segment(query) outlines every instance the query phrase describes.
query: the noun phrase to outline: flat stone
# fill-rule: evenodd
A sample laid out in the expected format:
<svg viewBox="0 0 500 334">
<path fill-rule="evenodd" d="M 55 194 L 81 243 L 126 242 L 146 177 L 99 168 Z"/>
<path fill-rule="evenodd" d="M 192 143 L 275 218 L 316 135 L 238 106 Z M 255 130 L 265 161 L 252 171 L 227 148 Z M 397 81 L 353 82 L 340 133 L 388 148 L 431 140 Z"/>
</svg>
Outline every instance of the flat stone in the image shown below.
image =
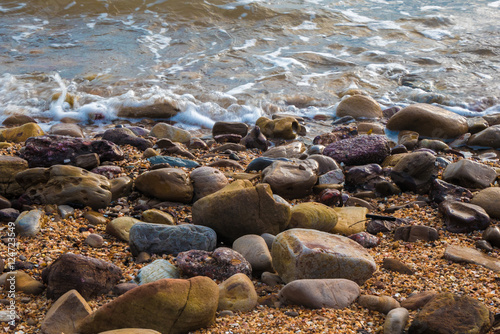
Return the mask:
<svg viewBox="0 0 500 334">
<path fill-rule="evenodd" d="M 42 332 L 46 334 L 58 334 L 62 333 L 69 334 L 76 334 L 75 328 L 78 326 L 79 322 L 93 312 L 83 297 L 79 294 L 77 290 L 70 290 L 60 297 L 57 300 L 51 307 L 47 313 L 41 325 Z"/>
<path fill-rule="evenodd" d="M 197 162 L 192 160 L 184 159 L 176 157 L 164 156 L 157 155 L 155 156 L 149 157 L 148 160 L 152 165 L 163 164 L 168 164 L 173 167 L 178 167 L 195 168 L 200 166 L 201 165 Z"/>
<path fill-rule="evenodd" d="M 452 245 L 448 245 L 446 249 L 444 254 L 444 258 L 451 261 L 456 262 L 461 262 L 477 264 L 496 272 L 500 272 L 500 259 L 493 257 L 487 255 L 480 251 L 471 248 Z"/>
<path fill-rule="evenodd" d="M 468 188 L 476 188 L 483 189 L 488 187 L 495 181 L 497 174 L 494 169 L 486 165 L 465 159 L 459 161 L 448 165 L 443 172 L 443 180 L 447 182 Z"/>
</svg>

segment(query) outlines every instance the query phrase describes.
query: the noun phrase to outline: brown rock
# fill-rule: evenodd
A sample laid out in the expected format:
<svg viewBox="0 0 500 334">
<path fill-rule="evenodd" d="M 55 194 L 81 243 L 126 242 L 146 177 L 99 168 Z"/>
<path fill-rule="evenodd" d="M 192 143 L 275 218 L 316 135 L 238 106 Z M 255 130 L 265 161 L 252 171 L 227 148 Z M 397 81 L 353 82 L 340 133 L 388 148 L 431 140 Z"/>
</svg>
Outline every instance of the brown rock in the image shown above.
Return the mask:
<svg viewBox="0 0 500 334">
<path fill-rule="evenodd" d="M 410 296 L 401 302 L 401 307 L 403 307 L 409 310 L 416 310 L 423 307 L 426 304 L 433 298 L 437 295 L 437 293 L 433 291 L 424 291 L 419 293 L 410 295 Z"/>
<path fill-rule="evenodd" d="M 51 307 L 47 313 L 41 326 L 42 333 L 47 334 L 58 334 L 62 333 L 69 334 L 76 334 L 76 328 L 81 320 L 93 312 L 83 297 L 75 290 L 70 290 L 60 297 Z"/>
<path fill-rule="evenodd" d="M 371 118 L 378 118 L 382 117 L 382 110 L 379 104 L 372 98 L 367 96 L 361 95 L 354 95 L 342 100 L 339 104 L 337 108 L 336 116 L 339 117 L 347 116 L 351 116 L 356 119 Z"/>
<path fill-rule="evenodd" d="M 405 264 L 398 260 L 399 259 L 391 258 L 384 258 L 382 268 L 386 269 L 390 271 L 397 272 L 402 274 L 413 275 L 414 271 Z"/>
<path fill-rule="evenodd" d="M 193 187 L 188 175 L 183 170 L 176 168 L 163 168 L 146 172 L 137 177 L 135 181 L 135 187 L 141 192 L 145 194 L 159 199 L 165 201 L 175 201 L 183 203 L 189 203 L 193 196 Z"/>
<path fill-rule="evenodd" d="M 28 169 L 28 162 L 25 160 L 17 157 L 2 155 L 0 158 L 0 194 L 8 198 L 12 198 L 19 197 L 24 191 L 20 184 L 16 181 L 15 177 L 18 173 Z"/>
<path fill-rule="evenodd" d="M 377 311 L 386 314 L 393 309 L 400 307 L 400 303 L 393 298 L 389 296 L 362 295 L 358 299 L 358 304 L 370 310 Z"/>
<path fill-rule="evenodd" d="M 123 107 L 120 108 L 117 114 L 118 117 L 125 118 L 140 118 L 167 119 L 172 117 L 176 115 L 179 110 L 177 104 L 173 101 L 166 101 L 150 105 Z"/>
<path fill-rule="evenodd" d="M 258 297 L 253 283 L 248 276 L 242 273 L 238 273 L 230 277 L 219 285 L 219 295 L 218 310 L 226 310 L 246 312 L 252 311 L 257 304 Z"/>
</svg>

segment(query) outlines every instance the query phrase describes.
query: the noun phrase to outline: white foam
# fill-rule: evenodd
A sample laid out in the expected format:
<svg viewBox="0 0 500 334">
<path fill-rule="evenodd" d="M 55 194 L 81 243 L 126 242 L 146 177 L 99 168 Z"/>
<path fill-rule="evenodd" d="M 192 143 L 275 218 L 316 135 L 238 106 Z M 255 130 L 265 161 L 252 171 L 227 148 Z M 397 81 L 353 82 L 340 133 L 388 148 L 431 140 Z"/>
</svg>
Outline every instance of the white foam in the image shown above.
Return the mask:
<svg viewBox="0 0 500 334">
<path fill-rule="evenodd" d="M 295 30 L 318 30 L 317 24 L 311 21 L 304 21 L 298 26 L 293 27 L 290 29 Z"/>
<path fill-rule="evenodd" d="M 256 84 L 254 83 L 247 83 L 234 88 L 226 92 L 225 94 L 231 95 L 235 95 L 240 94 L 247 90 L 251 88 Z"/>
<path fill-rule="evenodd" d="M 444 7 L 438 6 L 423 6 L 419 9 L 422 11 L 441 10 Z"/>
<path fill-rule="evenodd" d="M 249 48 L 255 46 L 257 41 L 256 39 L 249 39 L 251 40 L 246 40 L 243 46 L 237 47 L 233 47 L 233 50 L 241 50 Z"/>
<path fill-rule="evenodd" d="M 368 17 L 360 15 L 356 13 L 351 10 L 345 10 L 340 12 L 343 14 L 352 21 L 358 23 L 364 23 L 373 22 L 374 20 Z"/>
<path fill-rule="evenodd" d="M 381 30 L 402 30 L 401 26 L 398 24 L 392 21 L 378 21 L 376 22 L 372 22 L 367 25 L 371 30 L 376 30 L 374 31 Z"/>
<path fill-rule="evenodd" d="M 496 2 L 492 2 L 488 3 L 488 5 L 489 7 L 498 8 L 500 7 L 500 1 L 494 1 Z"/>
<path fill-rule="evenodd" d="M 375 37 L 368 38 L 367 41 L 368 44 L 374 46 L 380 47 L 384 47 L 390 44 L 398 43 L 396 42 L 398 41 L 390 40 L 386 40 L 379 36 L 373 36 Z"/>
<path fill-rule="evenodd" d="M 24 3 L 20 3 L 16 6 L 8 8 L 1 5 L 0 6 L 0 13 L 6 13 L 16 11 L 24 8 L 28 4 Z"/>
<path fill-rule="evenodd" d="M 311 79 L 323 77 L 328 77 L 328 76 L 341 73 L 342 72 L 336 71 L 325 71 L 327 72 L 317 73 L 313 73 L 305 75 L 302 75 L 302 80 L 297 83 L 297 86 L 311 86 L 311 82 L 310 84 Z"/>
<path fill-rule="evenodd" d="M 161 28 L 159 33 L 155 34 L 149 31 L 149 35 L 142 36 L 138 38 L 138 42 L 145 44 L 148 48 L 154 55 L 157 61 L 162 57 L 159 52 L 159 51 L 164 49 L 169 46 L 172 38 L 164 35 L 168 30 L 165 28 Z"/>
<path fill-rule="evenodd" d="M 280 67 L 288 71 L 291 67 L 296 66 L 306 69 L 308 67 L 306 66 L 299 61 L 293 58 L 288 57 L 284 57 L 278 56 L 281 54 L 281 50 L 283 49 L 287 49 L 287 47 L 283 48 L 279 48 L 278 50 L 265 55 L 257 55 L 256 57 L 261 59 L 272 64 L 273 66 L 266 69 L 271 69 L 275 67 Z"/>
<path fill-rule="evenodd" d="M 64 7 L 64 10 L 66 10 L 76 5 L 76 2 L 74 1 L 70 3 Z"/>
<path fill-rule="evenodd" d="M 435 40 L 441 40 L 445 38 L 453 37 L 452 33 L 450 31 L 442 29 L 431 29 L 427 30 L 419 31 L 422 35 L 428 38 Z"/>
</svg>

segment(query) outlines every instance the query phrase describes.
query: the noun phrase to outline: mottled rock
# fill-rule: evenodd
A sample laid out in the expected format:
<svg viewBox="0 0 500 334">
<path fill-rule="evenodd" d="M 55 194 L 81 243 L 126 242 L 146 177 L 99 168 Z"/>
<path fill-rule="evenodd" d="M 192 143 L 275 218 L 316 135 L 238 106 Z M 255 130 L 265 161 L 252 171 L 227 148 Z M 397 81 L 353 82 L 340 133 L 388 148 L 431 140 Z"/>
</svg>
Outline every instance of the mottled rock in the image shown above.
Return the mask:
<svg viewBox="0 0 500 334">
<path fill-rule="evenodd" d="M 468 188 L 476 188 L 483 189 L 489 187 L 496 179 L 497 175 L 494 169 L 486 165 L 465 159 L 460 160 L 447 166 L 443 173 L 443 180 L 447 182 Z"/>
<path fill-rule="evenodd" d="M 290 221 L 287 227 L 288 229 L 297 228 L 312 229 L 326 232 L 333 233 L 335 227 L 338 219 L 336 211 L 332 208 L 320 203 L 312 202 L 304 202 L 296 205 L 291 208 L 291 216 Z"/>
<path fill-rule="evenodd" d="M 227 310 L 244 312 L 248 312 L 254 309 L 257 304 L 258 295 L 257 294 L 253 283 L 248 276 L 242 273 L 238 273 L 230 277 L 219 285 L 219 295 L 218 310 Z"/>
<path fill-rule="evenodd" d="M 439 208 L 445 219 L 445 223 L 448 231 L 455 233 L 468 233 L 477 230 L 484 230 L 490 225 L 490 218 L 484 209 L 477 205 L 455 201 L 445 201 L 440 204 Z"/>
<path fill-rule="evenodd" d="M 273 192 L 287 199 L 302 198 L 312 193 L 312 189 L 318 180 L 317 173 L 318 164 L 313 160 L 306 160 L 304 161 L 293 161 L 289 162 L 281 161 L 275 161 L 270 166 L 263 170 L 262 175 L 262 182 L 270 185 Z"/>
<path fill-rule="evenodd" d="M 26 191 L 25 195 L 35 204 L 55 204 L 59 205 L 66 204 L 74 206 L 89 206 L 95 210 L 102 208 L 107 207 L 111 201 L 111 197 L 110 184 L 107 178 L 90 172 L 79 167 L 60 165 L 55 165 L 48 168 L 32 168 L 16 174 L 16 180 Z"/>
<path fill-rule="evenodd" d="M 189 203 L 193 196 L 193 187 L 188 175 L 183 170 L 174 168 L 163 168 L 146 172 L 138 176 L 135 181 L 135 187 L 141 192 L 149 196 L 165 201 L 171 201 L 185 203 Z"/>
<path fill-rule="evenodd" d="M 62 333 L 69 334 L 76 334 L 76 328 L 81 320 L 93 312 L 83 297 L 75 290 L 70 290 L 60 297 L 57 300 L 51 307 L 47 313 L 41 325 L 41 331 L 45 334 L 58 334 Z"/>
<path fill-rule="evenodd" d="M 220 247 L 211 252 L 200 250 L 192 250 L 184 252 L 178 254 L 176 260 L 179 268 L 182 274 L 189 277 L 198 276 L 206 276 L 214 279 L 223 281 L 236 274 L 241 273 L 251 277 L 252 268 L 249 262 L 239 253 L 229 248 L 224 247 Z"/>
<path fill-rule="evenodd" d="M 264 153 L 263 152 L 263 157 L 272 158 L 299 158 L 306 150 L 305 145 L 301 142 L 293 142 L 289 144 L 273 147 L 269 149 Z"/>
<path fill-rule="evenodd" d="M 271 254 L 269 249 L 264 238 L 258 235 L 246 235 L 237 239 L 233 242 L 232 249 L 242 255 L 250 264 L 254 272 L 273 271 Z"/>
<path fill-rule="evenodd" d="M 374 118 L 378 118 L 382 117 L 382 110 L 379 104 L 372 98 L 368 96 L 362 95 L 354 95 L 349 97 L 342 100 L 337 107 L 336 116 L 339 117 L 347 116 L 351 116 L 356 119 Z"/>
<path fill-rule="evenodd" d="M 349 279 L 359 284 L 363 284 L 376 271 L 376 265 L 373 259 L 365 249 L 357 243 L 345 237 L 313 230 L 301 229 L 291 229 L 277 235 L 272 247 L 273 266 L 283 280 L 287 283 L 298 279 L 315 278 L 344 278 Z"/>
<path fill-rule="evenodd" d="M 8 198 L 15 198 L 20 196 L 24 191 L 23 189 L 16 180 L 15 177 L 18 173 L 28 169 L 28 162 L 25 160 L 18 157 L 3 155 L 0 158 L 0 195 L 4 196 Z"/>
<path fill-rule="evenodd" d="M 127 128 L 121 127 L 123 128 L 115 128 L 109 129 L 105 131 L 102 137 L 103 140 L 107 140 L 114 143 L 118 145 L 130 145 L 139 149 L 143 151 L 153 146 L 153 143 L 149 140 L 138 136 L 131 130 Z"/>
<path fill-rule="evenodd" d="M 428 152 L 415 152 L 406 155 L 395 165 L 391 172 L 390 177 L 398 186 L 402 191 L 410 191 L 421 194 L 424 194 L 428 192 L 431 186 L 432 182 L 437 176 L 438 169 L 435 164 L 436 160 L 435 156 Z"/>
<path fill-rule="evenodd" d="M 349 236 L 348 238 L 355 241 L 363 247 L 366 248 L 372 248 L 378 246 L 380 242 L 380 238 L 376 236 L 366 232 L 359 232 Z"/>
<path fill-rule="evenodd" d="M 151 129 L 150 136 L 155 137 L 159 139 L 166 138 L 171 140 L 174 142 L 179 142 L 184 144 L 188 144 L 191 139 L 191 134 L 187 131 L 165 123 L 158 123 Z"/>
<path fill-rule="evenodd" d="M 150 264 L 142 268 L 137 275 L 135 279 L 140 285 L 142 285 L 163 279 L 170 278 L 175 279 L 180 278 L 180 274 L 179 269 L 168 261 L 164 259 L 157 259 Z"/>
<path fill-rule="evenodd" d="M 414 319 L 409 329 L 409 334 L 432 333 L 471 333 L 484 334 L 488 332 L 493 322 L 493 315 L 484 304 L 468 296 L 458 296 L 451 293 L 440 293 L 424 306 Z"/>
<path fill-rule="evenodd" d="M 24 150 L 21 155 L 22 158 L 28 161 L 30 168 L 35 167 L 49 167 L 53 165 L 69 163 L 74 163 L 76 156 L 84 154 L 94 153 L 98 154 L 100 161 L 118 161 L 124 159 L 124 155 L 121 149 L 117 145 L 106 140 L 88 140 L 81 138 L 76 138 L 67 136 L 51 135 L 35 137 L 26 140 Z"/>
<path fill-rule="evenodd" d="M 21 236 L 30 237 L 34 237 L 40 232 L 45 216 L 44 212 L 40 210 L 32 210 L 28 211 L 23 211 L 18 217 L 15 222 L 15 229 L 17 234 Z"/>
<path fill-rule="evenodd" d="M 414 270 L 413 270 L 405 264 L 403 263 L 399 260 L 395 258 L 384 258 L 383 261 L 382 268 L 383 268 L 392 272 L 397 272 L 403 274 L 409 275 L 413 275 L 414 274 Z"/>
<path fill-rule="evenodd" d="M 286 117 L 272 120 L 265 117 L 261 117 L 257 120 L 255 125 L 259 127 L 264 135 L 268 138 L 278 138 L 290 140 L 291 139 L 296 139 L 297 135 L 301 130 L 301 126 L 297 120 L 293 117 Z"/>
<path fill-rule="evenodd" d="M 483 266 L 495 272 L 500 272 L 500 259 L 487 255 L 482 252 L 472 248 L 464 247 L 453 245 L 449 245 L 446 249 L 444 254 L 444 258 L 451 261 L 456 262 L 472 263 Z"/>
<path fill-rule="evenodd" d="M 210 227 L 214 229 L 219 236 L 234 240 L 244 235 L 251 234 L 258 234 L 267 233 L 276 234 L 284 230 L 288 223 L 290 218 L 290 208 L 288 204 L 279 203 L 274 199 L 270 186 L 266 184 L 260 184 L 253 186 L 250 181 L 243 180 L 239 180 L 230 184 L 224 188 L 195 202 L 192 208 L 193 223 Z"/>
<path fill-rule="evenodd" d="M 190 177 L 193 183 L 194 193 L 194 201 L 204 197 L 213 193 L 225 187 L 229 183 L 225 175 L 219 170 L 215 168 L 209 167 L 201 167 L 196 169 L 191 172 Z"/>
<path fill-rule="evenodd" d="M 164 279 L 137 287 L 99 308 L 93 313 L 84 319 L 78 329 L 81 334 L 93 334 L 108 330 L 124 328 L 143 328 L 157 330 L 162 333 L 179 334 L 209 326 L 214 321 L 218 303 L 218 285 L 206 277 L 195 277 L 188 280 L 176 279 Z"/>
<path fill-rule="evenodd" d="M 326 308 L 341 309 L 349 306 L 357 299 L 360 294 L 359 286 L 355 282 L 345 279 L 299 279 L 289 283 L 282 288 L 279 293 L 279 299 L 282 304 L 288 304 L 301 305 L 306 307 L 315 309 L 322 308 Z"/>
<path fill-rule="evenodd" d="M 404 330 L 409 319 L 409 313 L 407 309 L 402 307 L 400 307 L 392 310 L 388 313 L 385 319 L 383 330 L 383 334 L 401 334 Z"/>
<path fill-rule="evenodd" d="M 479 192 L 472 197 L 471 203 L 479 206 L 483 208 L 488 214 L 492 218 L 496 219 L 500 218 L 500 207 L 498 204 L 500 201 L 500 187 L 490 187 L 485 189 L 484 189 Z"/>
<path fill-rule="evenodd" d="M 364 295 L 363 295 L 358 297 L 358 303 L 359 305 L 368 309 L 374 311 L 380 312 L 386 314 L 392 310 L 396 308 L 400 307 L 400 303 L 393 298 L 389 296 Z"/>
<path fill-rule="evenodd" d="M 17 143 L 25 142 L 28 138 L 33 137 L 43 136 L 44 132 L 43 131 L 38 124 L 34 123 L 27 123 L 17 127 L 15 127 L 4 129 L 0 131 L 0 141 L 5 141 Z"/>
<path fill-rule="evenodd" d="M 394 240 L 401 240 L 409 242 L 415 242 L 419 240 L 428 241 L 434 241 L 438 239 L 439 235 L 436 229 L 434 228 L 422 225 L 411 225 L 407 226 L 401 226 L 396 229 L 394 235 Z"/>
<path fill-rule="evenodd" d="M 430 199 L 437 203 L 440 203 L 447 200 L 456 201 L 469 202 L 473 196 L 471 191 L 463 187 L 457 186 L 439 179 L 434 179 L 431 185 L 431 190 L 429 194 Z"/>
<path fill-rule="evenodd" d="M 323 154 L 333 158 L 336 162 L 348 165 L 362 165 L 372 163 L 381 163 L 390 153 L 389 141 L 388 141 L 387 137 L 380 135 L 363 135 L 353 138 L 340 140 L 329 145 L 324 149 Z"/>
<path fill-rule="evenodd" d="M 466 118 L 447 110 L 430 104 L 417 103 L 404 108 L 391 117 L 386 125 L 389 130 L 401 131 L 402 130 L 409 130 L 418 132 L 421 136 L 444 139 L 449 139 L 457 137 L 467 132 L 468 128 Z"/>
<path fill-rule="evenodd" d="M 98 259 L 70 253 L 66 253 L 62 255 L 42 272 L 42 280 L 48 285 L 47 290 L 47 298 L 54 299 L 58 298 L 68 291 L 75 289 L 86 299 L 107 293 L 120 280 L 122 273 L 121 269 L 111 263 Z"/>
<path fill-rule="evenodd" d="M 130 228 L 129 237 L 129 242 L 132 254 L 136 256 L 141 252 L 147 252 L 151 254 L 171 254 L 176 255 L 181 252 L 196 249 L 210 251 L 215 249 L 217 236 L 214 230 L 205 226 L 193 225 L 189 224 L 172 226 L 167 225 L 138 222 Z"/>
<path fill-rule="evenodd" d="M 401 306 L 409 310 L 416 310 L 423 307 L 426 304 L 433 298 L 437 295 L 437 293 L 433 291 L 424 291 L 414 294 L 412 294 L 407 298 L 401 302 Z"/>
</svg>

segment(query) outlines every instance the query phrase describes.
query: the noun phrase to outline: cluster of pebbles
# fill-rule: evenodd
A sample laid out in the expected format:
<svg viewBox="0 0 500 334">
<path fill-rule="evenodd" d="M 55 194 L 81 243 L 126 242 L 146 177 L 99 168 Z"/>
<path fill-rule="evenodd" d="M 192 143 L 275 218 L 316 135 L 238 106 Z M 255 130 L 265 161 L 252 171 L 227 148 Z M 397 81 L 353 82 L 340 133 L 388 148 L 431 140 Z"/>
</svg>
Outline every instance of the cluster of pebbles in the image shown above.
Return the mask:
<svg viewBox="0 0 500 334">
<path fill-rule="evenodd" d="M 321 114 L 312 119 L 280 114 L 260 118 L 253 127 L 237 122 L 217 122 L 211 131 L 188 132 L 168 123 L 143 121 L 141 125 L 120 124 L 94 135 L 72 123 L 60 123 L 45 134 L 34 120 L 12 115 L 0 132 L 0 190 L 1 286 L 0 327 L 18 333 L 251 333 L 494 333 L 500 305 L 496 290 L 498 286 L 500 230 L 496 225 L 500 214 L 499 166 L 497 152 L 500 142 L 500 115 L 465 118 L 433 105 L 422 104 L 382 110 L 375 100 L 357 91 L 338 105 L 336 118 Z M 15 255 L 8 228 L 15 227 Z M 11 277 L 15 278 L 15 296 L 9 293 Z M 15 320 L 6 308 L 15 303 Z M 390 140 L 384 133 L 398 133 Z"/>
</svg>

